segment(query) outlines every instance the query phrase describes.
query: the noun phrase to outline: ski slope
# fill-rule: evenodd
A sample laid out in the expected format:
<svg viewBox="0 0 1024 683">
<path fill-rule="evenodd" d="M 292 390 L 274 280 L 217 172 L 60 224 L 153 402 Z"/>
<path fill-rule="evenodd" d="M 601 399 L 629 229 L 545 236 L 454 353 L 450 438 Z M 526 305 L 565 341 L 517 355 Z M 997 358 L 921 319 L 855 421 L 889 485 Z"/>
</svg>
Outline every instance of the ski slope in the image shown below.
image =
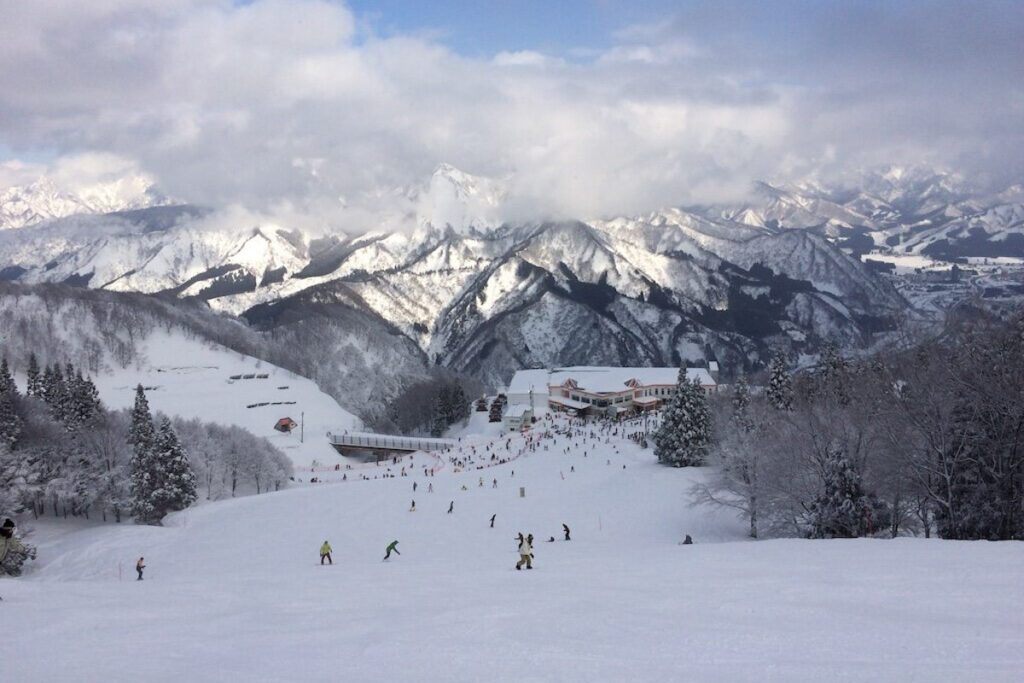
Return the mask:
<svg viewBox="0 0 1024 683">
<path fill-rule="evenodd" d="M 1 581 L 4 636 L 0 640 L 0 680 L 291 681 L 808 681 L 841 680 L 1018 681 L 1024 673 L 1024 545 L 1017 543 L 960 543 L 931 540 L 748 541 L 741 521 L 720 510 L 690 507 L 687 489 L 704 473 L 658 467 L 651 454 L 619 436 L 534 438 L 535 449 L 525 449 L 525 437 L 499 435 L 481 412 L 463 432 L 461 451 L 439 460 L 421 453 L 398 465 L 371 467 L 373 476 L 203 505 L 168 518 L 165 527 L 35 525 L 40 559 L 23 579 Z M 535 570 L 516 572 L 516 532 L 535 534 Z M 324 539 L 334 546 L 334 566 L 319 566 L 317 551 Z M 146 556 L 146 580 L 134 582 L 134 560 Z M 382 563 L 384 546 L 398 539 L 400 555 Z M 563 521 L 572 528 L 572 541 L 543 542 L 551 535 L 560 540 Z M 477 470 L 492 454 L 509 462 Z M 686 533 L 696 544 L 678 545 Z"/>
<path fill-rule="evenodd" d="M 255 358 L 175 332 L 156 332 L 139 343 L 142 362 L 130 368 L 117 368 L 94 378 L 104 404 L 115 409 L 133 406 L 136 385 L 144 385 L 151 410 L 186 418 L 239 426 L 269 440 L 286 454 L 300 470 L 318 462 L 325 465 L 339 462 L 340 458 L 327 441 L 326 432 L 354 428 L 359 421 L 316 386 L 313 381 Z M 273 426 L 284 416 L 305 424 L 290 434 L 277 432 Z M 245 375 L 257 375 L 249 378 L 231 378 Z"/>
</svg>

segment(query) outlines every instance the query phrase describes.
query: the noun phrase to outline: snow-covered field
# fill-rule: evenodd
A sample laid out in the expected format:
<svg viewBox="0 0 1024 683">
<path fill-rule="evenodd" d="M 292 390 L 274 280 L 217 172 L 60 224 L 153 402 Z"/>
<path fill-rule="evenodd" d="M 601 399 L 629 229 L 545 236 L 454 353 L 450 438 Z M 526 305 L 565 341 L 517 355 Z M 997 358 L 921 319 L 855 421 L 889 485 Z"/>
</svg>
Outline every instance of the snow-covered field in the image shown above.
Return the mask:
<svg viewBox="0 0 1024 683">
<path fill-rule="evenodd" d="M 102 525 L 83 527 L 36 525 L 40 559 L 25 578 L 1 582 L 0 681 L 128 680 L 385 681 L 770 681 L 1020 681 L 1024 675 L 1024 545 L 1017 543 L 957 543 L 932 540 L 748 541 L 741 521 L 722 511 L 689 507 L 687 489 L 701 471 L 664 469 L 630 441 L 573 437 L 549 439 L 506 464 L 479 470 L 447 463 L 431 478 L 422 471 L 436 461 L 420 453 L 407 463 L 411 475 L 313 486 L 205 505 L 168 518 L 166 528 Z M 535 533 L 535 570 L 516 572 L 515 533 Z M 334 566 L 320 567 L 316 550 L 326 538 L 334 548 Z M 146 581 L 136 583 L 132 568 L 139 555 L 147 559 Z M 384 545 L 397 538 L 401 555 L 382 563 Z M 543 542 L 551 535 L 560 540 L 563 521 L 572 528 L 572 541 Z M 484 430 L 484 414 L 475 414 L 468 433 Z M 522 437 L 514 438 L 508 455 L 521 451 Z M 693 536 L 695 545 L 678 545 L 685 533 Z M 503 435 L 492 443 L 506 457 Z M 478 461 L 492 455 L 478 444 Z"/>
<path fill-rule="evenodd" d="M 260 360 L 177 333 L 159 333 L 140 343 L 140 357 L 146 361 L 138 367 L 121 368 L 97 375 L 94 379 L 104 404 L 114 409 L 129 408 L 133 405 L 136 386 L 140 383 L 147 388 L 147 397 L 152 410 L 188 418 L 243 427 L 258 436 L 267 438 L 287 455 L 298 468 L 307 467 L 313 463 L 334 464 L 340 458 L 324 437 L 327 432 L 353 428 L 359 421 L 310 380 Z M 285 416 L 304 423 L 304 437 L 298 428 L 291 434 L 275 431 L 274 425 Z M 255 377 L 231 379 L 238 375 Z"/>
</svg>

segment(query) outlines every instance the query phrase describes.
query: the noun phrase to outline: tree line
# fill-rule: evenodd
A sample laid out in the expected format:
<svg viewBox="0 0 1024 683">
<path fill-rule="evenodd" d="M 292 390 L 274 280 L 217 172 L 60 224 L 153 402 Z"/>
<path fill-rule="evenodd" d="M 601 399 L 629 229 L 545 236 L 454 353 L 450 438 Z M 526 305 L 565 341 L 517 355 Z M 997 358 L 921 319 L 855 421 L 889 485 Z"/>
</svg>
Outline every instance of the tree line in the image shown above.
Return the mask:
<svg viewBox="0 0 1024 683">
<path fill-rule="evenodd" d="M 293 472 L 286 456 L 264 439 L 258 438 L 243 429 L 152 415 L 142 387 L 137 387 L 134 408 L 130 411 L 109 411 L 102 405 L 93 381 L 70 363 L 41 367 L 33 353 L 28 360 L 25 393 L 21 393 L 11 374 L 6 358 L 0 359 L 0 510 L 13 514 L 30 511 L 35 515 L 99 517 L 119 522 L 127 515 L 142 523 L 158 523 L 167 513 L 186 508 L 205 492 L 206 499 L 278 489 L 287 482 Z"/>
<path fill-rule="evenodd" d="M 782 353 L 773 356 L 765 386 L 753 388 L 741 377 L 728 392 L 708 398 L 684 387 L 667 406 L 655 442 L 660 461 L 674 466 L 710 464 L 707 478 L 693 489 L 699 502 L 731 507 L 749 522 L 750 536 L 798 536 L 826 538 L 911 534 L 952 539 L 1024 540 L 1024 313 L 1001 316 L 975 313 L 953 317 L 943 334 L 899 350 L 858 358 L 845 357 L 835 345 L 826 345 L 816 367 L 792 374 Z"/>
</svg>

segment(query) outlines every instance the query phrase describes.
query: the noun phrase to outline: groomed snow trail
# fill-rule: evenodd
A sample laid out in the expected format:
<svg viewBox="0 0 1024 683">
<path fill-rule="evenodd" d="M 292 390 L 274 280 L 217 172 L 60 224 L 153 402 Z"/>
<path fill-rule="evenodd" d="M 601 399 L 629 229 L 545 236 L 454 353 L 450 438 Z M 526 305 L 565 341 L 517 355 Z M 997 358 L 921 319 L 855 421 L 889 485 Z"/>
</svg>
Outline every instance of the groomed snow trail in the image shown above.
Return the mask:
<svg viewBox="0 0 1024 683">
<path fill-rule="evenodd" d="M 0 680 L 482 681 L 487 680 L 576 681 L 1019 680 L 1024 670 L 1024 545 L 1008 543 L 960 543 L 920 540 L 746 541 L 743 523 L 723 511 L 689 507 L 688 488 L 703 472 L 665 469 L 628 440 L 558 438 L 508 464 L 482 469 L 449 467 L 427 479 L 421 469 L 434 459 L 415 455 L 408 476 L 299 487 L 278 493 L 208 504 L 171 517 L 164 528 L 107 525 L 84 527 L 37 525 L 41 560 L 27 578 L 0 582 L 4 629 L 0 644 Z M 515 572 L 517 531 L 535 534 L 535 570 Z M 466 437 L 464 450 L 490 443 L 503 457 L 506 437 Z M 334 548 L 334 566 L 320 567 L 316 550 L 326 538 Z M 147 557 L 146 581 L 134 582 L 132 568 L 139 555 Z M 402 554 L 383 564 L 384 547 L 396 538 Z M 544 542 L 550 535 L 560 540 L 563 521 L 572 528 L 573 541 Z M 677 545 L 685 533 L 694 536 L 694 546 Z"/>
</svg>

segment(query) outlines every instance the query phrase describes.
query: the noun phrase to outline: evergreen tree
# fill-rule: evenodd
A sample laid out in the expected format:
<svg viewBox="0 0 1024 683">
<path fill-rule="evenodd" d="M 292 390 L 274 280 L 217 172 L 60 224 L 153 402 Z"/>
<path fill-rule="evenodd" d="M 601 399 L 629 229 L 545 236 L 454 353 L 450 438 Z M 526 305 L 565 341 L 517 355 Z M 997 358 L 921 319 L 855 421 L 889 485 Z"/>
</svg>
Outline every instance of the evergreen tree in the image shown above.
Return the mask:
<svg viewBox="0 0 1024 683">
<path fill-rule="evenodd" d="M 810 538 L 856 538 L 866 534 L 871 522 L 871 501 L 862 491 L 861 476 L 854 465 L 848 460 L 842 448 L 833 442 L 827 449 L 823 475 L 824 491 L 810 506 L 811 525 Z"/>
<path fill-rule="evenodd" d="M 54 364 L 52 368 L 48 365 L 44 373 L 43 382 L 42 397 L 49 407 L 51 415 L 55 420 L 65 422 L 68 414 L 69 403 L 67 382 L 59 364 Z"/>
<path fill-rule="evenodd" d="M 4 357 L 0 362 L 0 394 L 6 394 L 17 395 L 18 391 L 17 386 L 10 371 L 6 357 Z"/>
<path fill-rule="evenodd" d="M 15 408 L 14 401 L 14 394 L 8 391 L 0 394 L 0 451 L 6 450 L 13 451 L 21 434 L 22 428 L 22 421 Z"/>
<path fill-rule="evenodd" d="M 156 504 L 155 492 L 162 483 L 163 473 L 159 471 L 159 463 L 154 455 L 156 436 L 150 409 L 141 384 L 137 386 L 134 406 L 131 412 L 131 423 L 128 440 L 133 447 L 133 453 L 130 463 L 131 493 L 131 511 L 137 523 L 154 524 L 159 523 L 160 518 Z"/>
<path fill-rule="evenodd" d="M 185 509 L 197 499 L 196 478 L 187 455 L 172 427 L 170 420 L 165 417 L 162 421 L 155 437 L 153 456 L 157 470 L 162 476 L 153 491 L 152 500 L 155 517 L 159 520 L 168 513 Z"/>
<path fill-rule="evenodd" d="M 469 417 L 470 413 L 470 402 L 468 397 L 460 383 L 456 383 L 453 388 L 451 398 L 453 414 L 453 423 L 463 420 Z"/>
<path fill-rule="evenodd" d="M 766 392 L 766 396 L 769 404 L 776 409 L 788 411 L 792 409 L 793 403 L 793 393 L 792 380 L 789 374 L 785 357 L 780 349 L 772 356 L 769 367 L 769 382 Z"/>
<path fill-rule="evenodd" d="M 711 439 L 711 428 L 710 415 L 705 394 L 699 384 L 688 380 L 685 368 L 680 368 L 677 390 L 665 410 L 659 427 L 654 436 L 655 452 L 660 462 L 676 467 L 691 466 L 698 466 L 702 464 Z"/>
<path fill-rule="evenodd" d="M 26 394 L 30 396 L 39 397 L 42 395 L 42 382 L 38 362 L 35 353 L 30 353 L 27 371 L 27 381 Z"/>
<path fill-rule="evenodd" d="M 78 370 L 69 380 L 67 413 L 65 422 L 71 430 L 87 424 L 96 418 L 102 411 L 102 407 L 97 390 L 91 379 L 85 377 Z"/>
</svg>

